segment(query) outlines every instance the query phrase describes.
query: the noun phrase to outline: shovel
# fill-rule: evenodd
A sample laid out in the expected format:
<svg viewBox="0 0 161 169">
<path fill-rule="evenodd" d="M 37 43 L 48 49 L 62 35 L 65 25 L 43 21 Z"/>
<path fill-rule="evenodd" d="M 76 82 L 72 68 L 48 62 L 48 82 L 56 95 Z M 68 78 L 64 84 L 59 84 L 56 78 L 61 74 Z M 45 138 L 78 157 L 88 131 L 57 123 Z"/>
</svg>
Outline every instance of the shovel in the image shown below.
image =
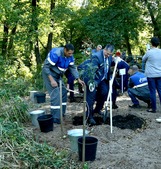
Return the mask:
<svg viewBox="0 0 161 169">
<path fill-rule="evenodd" d="M 105 123 L 108 117 L 109 118 L 110 117 L 110 113 L 108 112 L 107 107 L 108 107 L 106 103 L 105 108 L 105 110 L 103 118 L 103 122 Z"/>
</svg>

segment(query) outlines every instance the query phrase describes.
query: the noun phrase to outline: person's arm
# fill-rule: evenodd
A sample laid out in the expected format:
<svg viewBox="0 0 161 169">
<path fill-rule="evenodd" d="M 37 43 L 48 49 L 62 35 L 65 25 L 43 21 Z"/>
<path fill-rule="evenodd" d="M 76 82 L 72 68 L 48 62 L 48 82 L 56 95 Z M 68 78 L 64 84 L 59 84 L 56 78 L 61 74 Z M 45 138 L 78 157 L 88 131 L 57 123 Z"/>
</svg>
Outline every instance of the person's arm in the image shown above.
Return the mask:
<svg viewBox="0 0 161 169">
<path fill-rule="evenodd" d="M 145 68 L 146 62 L 148 58 L 148 57 L 147 53 L 149 52 L 146 52 L 142 59 L 142 71 L 145 72 Z"/>
<path fill-rule="evenodd" d="M 79 73 L 75 65 L 76 64 L 71 64 L 73 65 L 69 65 L 68 69 L 69 71 L 75 78 L 78 82 L 79 83 L 83 86 L 85 84 L 79 77 Z"/>
<path fill-rule="evenodd" d="M 43 69 L 46 74 L 48 77 L 51 83 L 52 87 L 57 87 L 58 85 L 56 81 L 54 79 L 51 74 L 51 70 L 54 65 L 55 67 L 56 61 L 57 63 L 58 56 L 56 55 L 51 51 L 50 51 L 44 63 Z"/>
<path fill-rule="evenodd" d="M 131 79 L 130 77 L 129 80 L 128 86 L 129 88 L 133 88 L 134 86 L 134 84 L 132 80 Z"/>
<path fill-rule="evenodd" d="M 142 58 L 142 62 L 145 63 L 147 61 L 148 57 L 148 52 L 146 52 L 144 56 Z"/>
</svg>

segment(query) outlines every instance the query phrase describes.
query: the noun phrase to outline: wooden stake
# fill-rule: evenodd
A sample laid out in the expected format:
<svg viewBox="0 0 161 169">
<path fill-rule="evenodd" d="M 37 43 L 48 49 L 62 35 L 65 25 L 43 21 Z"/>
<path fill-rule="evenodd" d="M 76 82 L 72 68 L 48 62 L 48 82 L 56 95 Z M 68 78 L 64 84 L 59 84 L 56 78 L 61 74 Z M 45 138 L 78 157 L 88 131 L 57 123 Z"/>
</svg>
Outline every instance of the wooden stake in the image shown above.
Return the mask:
<svg viewBox="0 0 161 169">
<path fill-rule="evenodd" d="M 85 158 L 85 132 L 86 118 L 86 85 L 84 85 L 84 92 L 83 107 L 83 143 L 82 147 L 83 145 L 82 156 L 82 168 L 84 168 Z"/>
<path fill-rule="evenodd" d="M 61 127 L 61 135 L 63 139 L 63 119 L 62 106 L 62 80 L 60 80 L 60 113 L 61 125 L 60 123 Z"/>
</svg>

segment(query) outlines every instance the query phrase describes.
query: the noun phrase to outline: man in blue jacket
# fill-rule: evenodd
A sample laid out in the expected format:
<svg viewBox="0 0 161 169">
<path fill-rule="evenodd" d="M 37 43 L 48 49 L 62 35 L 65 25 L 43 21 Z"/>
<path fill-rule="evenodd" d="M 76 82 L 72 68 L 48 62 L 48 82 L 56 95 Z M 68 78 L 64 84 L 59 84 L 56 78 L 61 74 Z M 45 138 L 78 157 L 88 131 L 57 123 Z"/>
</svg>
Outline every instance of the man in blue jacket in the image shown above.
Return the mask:
<svg viewBox="0 0 161 169">
<path fill-rule="evenodd" d="M 115 63 L 117 59 L 118 63 L 117 68 L 119 72 L 122 68 L 123 69 L 125 70 L 125 74 L 124 75 L 120 75 L 118 76 L 120 79 L 120 90 L 122 90 L 122 92 L 127 91 L 128 87 L 128 77 L 129 79 L 128 71 L 130 67 L 128 63 L 121 58 L 121 54 L 118 50 L 115 55 L 116 57 L 114 59 Z M 123 76 L 123 78 L 120 77 Z"/>
<path fill-rule="evenodd" d="M 129 70 L 129 74 L 131 74 L 130 78 L 129 79 L 129 87 L 127 91 L 129 96 L 130 97 L 133 104 L 131 105 L 129 105 L 129 107 L 134 108 L 140 108 L 139 100 L 141 100 L 145 102 L 145 104 L 146 102 L 148 106 L 150 109 L 151 104 L 150 103 L 150 91 L 149 91 L 147 79 L 144 73 L 140 72 L 139 71 L 138 67 L 137 65 L 133 65 Z"/>
<path fill-rule="evenodd" d="M 42 73 L 43 79 L 47 90 L 50 95 L 51 109 L 51 114 L 53 114 L 54 123 L 60 124 L 60 96 L 59 81 L 63 79 L 62 78 L 64 74 L 67 69 L 71 72 L 75 79 L 77 79 L 79 84 L 84 85 L 84 82 L 79 78 L 79 74 L 74 63 L 74 56 L 73 58 L 74 46 L 71 44 L 67 44 L 63 47 L 57 47 L 52 49 L 48 54 L 47 58 L 46 58 L 43 66 Z M 66 89 L 63 83 L 62 92 L 62 101 L 63 115 L 65 114 L 67 98 L 67 93 Z"/>
<path fill-rule="evenodd" d="M 84 67 L 84 73 L 82 73 L 82 76 L 83 80 L 87 86 L 86 100 L 87 102 L 87 111 L 86 116 L 87 114 L 89 124 L 94 125 L 96 124 L 96 122 L 93 117 L 94 113 L 98 113 L 101 114 L 101 111 L 103 107 L 105 101 L 106 101 L 109 89 L 110 71 L 110 69 L 112 61 L 112 55 L 114 50 L 114 46 L 109 44 L 104 48 L 104 49 L 92 54 L 91 60 L 88 60 L 86 64 L 82 64 L 81 66 Z M 95 109 L 93 109 L 95 101 L 96 101 L 96 104 Z"/>
</svg>

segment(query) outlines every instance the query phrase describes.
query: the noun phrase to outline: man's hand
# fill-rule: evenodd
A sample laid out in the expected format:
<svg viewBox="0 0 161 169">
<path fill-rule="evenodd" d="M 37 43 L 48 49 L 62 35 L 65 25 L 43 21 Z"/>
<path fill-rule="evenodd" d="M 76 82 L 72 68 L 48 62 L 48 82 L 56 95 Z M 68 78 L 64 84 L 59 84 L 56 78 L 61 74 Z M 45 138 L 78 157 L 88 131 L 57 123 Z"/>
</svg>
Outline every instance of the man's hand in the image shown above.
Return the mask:
<svg viewBox="0 0 161 169">
<path fill-rule="evenodd" d="M 85 85 L 84 80 L 83 82 L 80 78 L 76 79 L 78 80 L 78 84 L 79 82 L 83 87 Z"/>
<path fill-rule="evenodd" d="M 51 83 L 52 88 L 53 87 L 57 87 L 59 85 L 57 83 L 51 75 L 48 76 L 48 77 Z"/>
<path fill-rule="evenodd" d="M 51 83 L 52 87 L 58 87 L 58 85 L 56 81 L 54 80 L 52 80 Z"/>
</svg>

